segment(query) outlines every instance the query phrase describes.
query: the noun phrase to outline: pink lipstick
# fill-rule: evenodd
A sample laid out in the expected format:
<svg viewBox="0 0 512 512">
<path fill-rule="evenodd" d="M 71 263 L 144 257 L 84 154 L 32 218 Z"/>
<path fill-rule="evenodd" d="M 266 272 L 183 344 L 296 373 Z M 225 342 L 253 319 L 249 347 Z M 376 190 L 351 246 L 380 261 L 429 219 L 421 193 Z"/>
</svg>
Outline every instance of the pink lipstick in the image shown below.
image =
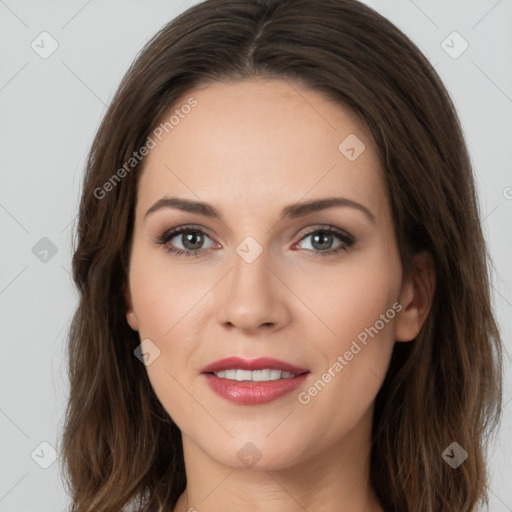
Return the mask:
<svg viewBox="0 0 512 512">
<path fill-rule="evenodd" d="M 277 399 L 293 391 L 302 385 L 310 372 L 306 369 L 298 367 L 287 362 L 268 357 L 263 357 L 255 359 L 246 359 L 238 357 L 228 357 L 204 367 L 201 371 L 209 387 L 218 395 L 228 400 L 241 405 L 255 405 L 267 403 Z"/>
</svg>

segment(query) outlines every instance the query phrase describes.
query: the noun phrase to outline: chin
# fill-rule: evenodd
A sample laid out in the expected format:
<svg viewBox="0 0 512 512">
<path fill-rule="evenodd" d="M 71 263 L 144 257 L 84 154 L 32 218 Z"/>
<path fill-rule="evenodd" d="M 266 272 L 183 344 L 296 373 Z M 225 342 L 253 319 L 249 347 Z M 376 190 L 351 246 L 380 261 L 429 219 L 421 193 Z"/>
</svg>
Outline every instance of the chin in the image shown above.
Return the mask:
<svg viewBox="0 0 512 512">
<path fill-rule="evenodd" d="M 302 461 L 306 457 L 298 439 L 287 437 L 285 443 L 282 436 L 275 435 L 274 439 L 269 438 L 275 434 L 260 434 L 252 436 L 245 435 L 236 437 L 225 443 L 216 443 L 215 440 L 209 439 L 209 446 L 202 448 L 209 456 L 218 463 L 233 469 L 264 470 L 278 470 L 290 468 Z M 202 443 L 197 443 L 199 447 Z M 214 445 L 215 449 L 211 450 Z"/>
</svg>

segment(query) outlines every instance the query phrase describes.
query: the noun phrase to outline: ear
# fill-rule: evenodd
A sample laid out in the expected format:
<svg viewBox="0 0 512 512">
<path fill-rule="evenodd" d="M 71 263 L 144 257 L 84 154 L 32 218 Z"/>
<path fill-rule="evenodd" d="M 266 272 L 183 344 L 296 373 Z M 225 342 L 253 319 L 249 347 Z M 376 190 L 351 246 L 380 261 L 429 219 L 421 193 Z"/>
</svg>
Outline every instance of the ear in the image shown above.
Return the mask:
<svg viewBox="0 0 512 512">
<path fill-rule="evenodd" d="M 127 321 L 129 325 L 134 331 L 138 331 L 139 329 L 138 321 L 132 306 L 131 295 L 129 290 L 129 286 L 130 285 L 126 284 L 124 293 L 126 305 L 127 306 L 126 315 Z"/>
<path fill-rule="evenodd" d="M 411 276 L 404 281 L 401 292 L 399 301 L 403 308 L 399 313 L 395 325 L 395 340 L 401 342 L 413 340 L 418 334 L 430 310 L 435 289 L 435 267 L 431 254 L 425 251 L 423 251 L 415 255 L 415 269 Z"/>
</svg>

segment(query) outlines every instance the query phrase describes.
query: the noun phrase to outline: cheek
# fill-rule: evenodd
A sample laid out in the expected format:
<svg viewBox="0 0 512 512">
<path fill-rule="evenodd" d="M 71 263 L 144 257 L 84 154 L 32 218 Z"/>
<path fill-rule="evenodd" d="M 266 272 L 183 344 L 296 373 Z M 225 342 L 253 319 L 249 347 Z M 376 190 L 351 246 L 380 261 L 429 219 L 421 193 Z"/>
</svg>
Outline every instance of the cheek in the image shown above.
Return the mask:
<svg viewBox="0 0 512 512">
<path fill-rule="evenodd" d="M 130 288 L 133 305 L 139 324 L 139 330 L 141 337 L 160 339 L 164 342 L 173 337 L 183 324 L 190 324 L 190 318 L 194 316 L 194 311 L 206 289 L 210 287 L 203 279 L 202 284 L 197 278 L 197 273 L 187 271 L 184 266 L 173 264 L 158 252 L 134 246 L 130 266 Z"/>
<path fill-rule="evenodd" d="M 382 261 L 372 263 L 371 259 L 367 258 L 356 264 L 341 264 L 338 268 L 318 269 L 302 273 L 302 277 L 295 277 L 294 289 L 306 304 L 310 305 L 312 311 L 315 315 L 329 330 L 331 334 L 322 338 L 322 344 L 329 346 L 331 354 L 337 350 L 343 349 L 345 345 L 350 345 L 350 341 L 366 328 L 374 325 L 381 315 L 386 313 L 398 296 L 399 288 L 399 276 L 396 265 L 391 261 Z M 389 323 L 384 330 L 389 331 Z"/>
<path fill-rule="evenodd" d="M 151 265 L 141 252 L 133 251 L 130 269 L 130 285 L 133 307 L 137 316 L 140 340 L 149 339 L 157 347 L 158 355 L 146 368 L 151 385 L 162 406 L 177 423 L 180 428 L 185 428 L 181 421 L 189 416 L 191 404 L 190 394 L 186 391 L 187 379 L 194 370 L 189 364 L 198 338 L 197 329 L 200 324 L 197 314 L 200 309 L 198 301 L 204 292 L 184 277 L 183 271 L 175 270 L 171 274 L 169 270 L 155 264 Z M 195 411 L 198 415 L 201 411 Z"/>
<path fill-rule="evenodd" d="M 391 262 L 387 272 L 383 272 L 384 263 L 372 265 L 354 266 L 351 271 L 340 275 L 340 279 L 324 287 L 324 293 L 316 296 L 316 304 L 321 317 L 333 332 L 316 344 L 317 351 L 323 351 L 322 364 L 317 368 L 315 379 L 299 400 L 315 419 L 322 418 L 327 426 L 325 435 L 337 436 L 340 424 L 345 430 L 355 426 L 377 395 L 386 374 L 394 344 L 394 323 L 400 306 L 395 300 L 398 296 L 398 267 Z"/>
<path fill-rule="evenodd" d="M 331 408 L 333 403 L 344 404 L 342 415 L 353 414 L 354 421 L 371 403 L 379 390 L 386 373 L 394 344 L 394 326 L 398 312 L 401 308 L 397 301 L 399 296 L 400 268 L 395 260 L 385 260 L 376 257 L 373 264 L 369 259 L 365 264 L 351 266 L 349 272 L 340 271 L 335 280 L 332 273 L 316 280 L 318 287 L 313 295 L 310 288 L 308 300 L 313 304 L 319 317 L 331 332 L 319 339 L 314 338 L 315 351 L 322 354 L 316 377 L 321 381 L 304 398 L 304 402 L 310 400 L 315 406 Z"/>
<path fill-rule="evenodd" d="M 197 330 L 200 324 L 197 314 L 200 310 L 198 301 L 202 295 L 195 285 L 185 278 L 183 271 L 176 270 L 170 275 L 169 268 L 163 269 L 158 265 L 148 263 L 149 259 L 142 250 L 133 249 L 130 270 L 130 288 L 133 306 L 138 321 L 140 341 L 149 339 L 154 345 L 158 355 L 151 364 L 146 367 L 146 371 L 157 396 L 169 413 L 175 412 L 173 408 L 180 405 L 183 390 L 179 383 L 183 383 L 185 374 L 192 371 L 189 366 L 190 360 L 198 337 Z"/>
</svg>

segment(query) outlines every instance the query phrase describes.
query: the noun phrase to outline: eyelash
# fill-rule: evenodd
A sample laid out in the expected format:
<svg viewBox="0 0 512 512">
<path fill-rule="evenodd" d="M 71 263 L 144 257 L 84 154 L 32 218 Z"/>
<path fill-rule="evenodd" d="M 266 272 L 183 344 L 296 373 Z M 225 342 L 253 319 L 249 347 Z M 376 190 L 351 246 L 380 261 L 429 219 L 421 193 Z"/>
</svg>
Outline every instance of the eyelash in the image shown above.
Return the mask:
<svg viewBox="0 0 512 512">
<path fill-rule="evenodd" d="M 325 228 L 317 228 L 304 233 L 298 243 L 302 241 L 308 236 L 319 233 L 332 233 L 343 242 L 338 248 L 324 251 L 306 249 L 313 252 L 313 257 L 324 256 L 329 256 L 340 253 L 342 251 L 348 252 L 348 250 L 356 242 L 353 236 L 333 226 L 328 226 Z M 184 255 L 184 257 L 199 257 L 203 254 L 209 249 L 201 249 L 194 251 L 178 249 L 166 246 L 168 242 L 177 235 L 189 232 L 198 232 L 204 235 L 208 236 L 205 232 L 200 229 L 193 226 L 182 226 L 169 231 L 156 238 L 155 242 L 160 245 L 164 246 L 165 250 L 178 256 Z"/>
</svg>

